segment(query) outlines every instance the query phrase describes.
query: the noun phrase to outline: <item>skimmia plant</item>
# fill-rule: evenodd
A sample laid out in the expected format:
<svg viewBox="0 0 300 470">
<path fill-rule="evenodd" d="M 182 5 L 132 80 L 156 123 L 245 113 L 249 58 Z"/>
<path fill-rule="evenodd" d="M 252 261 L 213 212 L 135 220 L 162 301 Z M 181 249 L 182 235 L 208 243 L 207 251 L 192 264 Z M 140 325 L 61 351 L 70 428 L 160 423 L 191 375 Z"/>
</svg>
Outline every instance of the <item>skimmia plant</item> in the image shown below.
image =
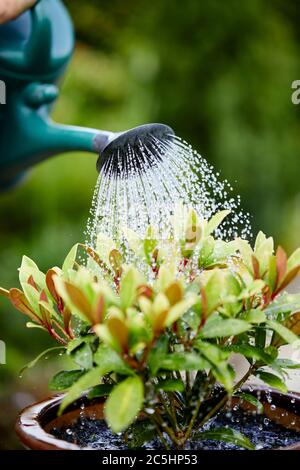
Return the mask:
<svg viewBox="0 0 300 470">
<path fill-rule="evenodd" d="M 160 240 L 154 227 L 150 227 L 142 240 L 130 230 L 123 230 L 128 241 L 126 250 L 100 235 L 96 250 L 80 244 L 73 247 L 64 262 L 62 268 L 54 267 L 44 274 L 30 258 L 24 257 L 19 271 L 21 288 L 1 289 L 1 294 L 8 297 L 14 306 L 31 320 L 27 326 L 45 329 L 58 343 L 63 351 L 74 360 L 74 369 L 58 372 L 50 382 L 51 390 L 66 391 L 60 407 L 60 412 L 86 392 L 88 399 L 105 397 L 104 415 L 107 422 L 114 433 L 122 433 L 129 446 L 137 447 L 157 435 L 166 447 L 184 448 L 189 439 L 219 439 L 252 449 L 252 445 L 245 436 L 229 428 L 207 429 L 203 425 L 225 407 L 230 397 L 249 402 L 260 411 L 262 407 L 258 399 L 242 390 L 242 386 L 251 375 L 258 377 L 269 386 L 286 392 L 285 379 L 289 370 L 300 366 L 294 361 L 277 357 L 280 347 L 288 343 L 298 348 L 300 331 L 300 294 L 286 294 L 285 289 L 300 271 L 300 248 L 290 256 L 279 246 L 274 252 L 274 240 L 259 232 L 253 249 L 246 240 L 237 239 L 228 242 L 214 238 L 213 234 L 229 212 L 223 210 L 208 221 L 202 219 L 191 209 L 184 220 L 178 218 L 166 240 Z M 232 353 L 238 353 L 248 360 L 248 371 L 238 382 L 230 360 Z M 87 254 L 87 261 L 80 261 L 79 250 Z"/>
</svg>

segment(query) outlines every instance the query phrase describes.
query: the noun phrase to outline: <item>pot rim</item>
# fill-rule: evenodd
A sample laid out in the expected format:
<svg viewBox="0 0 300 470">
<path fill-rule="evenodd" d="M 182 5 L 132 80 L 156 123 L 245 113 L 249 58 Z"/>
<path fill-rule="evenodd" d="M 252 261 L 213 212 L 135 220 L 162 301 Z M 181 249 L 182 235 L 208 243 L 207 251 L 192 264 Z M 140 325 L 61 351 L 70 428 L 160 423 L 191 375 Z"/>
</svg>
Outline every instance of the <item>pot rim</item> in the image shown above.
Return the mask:
<svg viewBox="0 0 300 470">
<path fill-rule="evenodd" d="M 46 431 L 43 426 L 47 424 L 46 419 L 51 413 L 54 417 L 57 409 L 63 398 L 64 394 L 61 394 L 45 399 L 27 407 L 19 414 L 15 429 L 18 436 L 23 445 L 28 449 L 43 450 L 92 450 L 92 447 L 80 447 L 77 445 L 55 437 Z M 247 386 L 242 389 L 253 394 L 260 394 L 263 404 L 267 405 L 267 396 L 270 392 L 274 400 L 275 397 L 276 404 L 287 411 L 293 412 L 298 415 L 300 420 L 300 395 L 296 392 L 281 393 L 277 390 L 258 386 Z M 273 450 L 300 450 L 300 432 L 299 435 L 299 441 L 291 445 L 272 449 Z M 78 409 L 78 403 L 84 401 L 84 398 L 78 400 L 67 408 L 66 413 L 71 410 Z M 98 401 L 98 408 L 103 401 Z"/>
</svg>

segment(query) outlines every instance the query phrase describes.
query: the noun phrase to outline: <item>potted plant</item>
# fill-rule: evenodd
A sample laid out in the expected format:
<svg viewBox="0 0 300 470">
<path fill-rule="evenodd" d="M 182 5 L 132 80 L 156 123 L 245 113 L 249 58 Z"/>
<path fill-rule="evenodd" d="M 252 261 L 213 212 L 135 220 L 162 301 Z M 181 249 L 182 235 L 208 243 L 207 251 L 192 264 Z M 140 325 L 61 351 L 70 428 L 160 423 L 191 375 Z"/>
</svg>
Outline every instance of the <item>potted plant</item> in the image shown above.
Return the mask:
<svg viewBox="0 0 300 470">
<path fill-rule="evenodd" d="M 32 260 L 24 256 L 19 272 L 21 288 L 1 289 L 1 294 L 9 298 L 16 308 L 29 317 L 28 327 L 43 328 L 58 342 L 57 351 L 70 356 L 75 368 L 57 373 L 50 382 L 50 390 L 64 393 L 25 410 L 19 419 L 17 430 L 24 444 L 31 448 L 67 448 L 92 447 L 103 433 L 114 446 L 137 447 L 148 445 L 179 449 L 192 448 L 217 441 L 251 449 L 259 446 L 248 437 L 246 421 L 253 427 L 269 417 L 275 428 L 282 425 L 289 429 L 286 443 L 299 443 L 299 399 L 296 394 L 289 394 L 285 382 L 288 370 L 300 367 L 298 362 L 277 357 L 281 346 L 291 343 L 296 350 L 299 345 L 300 325 L 300 294 L 286 294 L 285 289 L 300 271 L 300 248 L 290 256 L 280 247 L 274 252 L 274 240 L 259 232 L 253 249 L 246 240 L 223 241 L 212 236 L 229 211 L 219 212 L 208 221 L 201 219 L 192 208 L 185 220 L 174 223 L 167 238 L 159 239 L 155 227 L 150 227 L 142 240 L 129 229 L 123 230 L 128 242 L 118 245 L 100 234 L 96 250 L 81 243 L 73 247 L 60 268 L 54 267 L 44 275 Z M 247 359 L 248 369 L 241 379 L 236 381 L 231 359 L 233 352 Z M 264 382 L 268 387 L 244 388 L 245 381 L 254 376 Z M 248 419 L 238 426 L 232 417 L 237 408 Z M 87 260 L 78 255 L 79 251 L 86 254 Z"/>
</svg>

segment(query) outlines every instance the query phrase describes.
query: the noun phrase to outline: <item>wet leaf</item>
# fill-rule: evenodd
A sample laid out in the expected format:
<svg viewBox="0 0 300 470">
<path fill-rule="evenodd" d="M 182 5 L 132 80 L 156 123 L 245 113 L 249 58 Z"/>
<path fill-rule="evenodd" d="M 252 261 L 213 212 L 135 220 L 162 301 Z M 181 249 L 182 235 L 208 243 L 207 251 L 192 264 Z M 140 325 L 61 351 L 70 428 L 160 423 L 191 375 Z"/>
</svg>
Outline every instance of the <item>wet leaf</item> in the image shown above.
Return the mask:
<svg viewBox="0 0 300 470">
<path fill-rule="evenodd" d="M 97 300 L 96 305 L 94 309 L 93 316 L 94 323 L 97 324 L 102 322 L 104 318 L 105 310 L 105 299 L 104 295 L 101 294 Z"/>
<path fill-rule="evenodd" d="M 21 312 L 29 316 L 32 320 L 36 322 L 41 323 L 39 316 L 34 312 L 29 303 L 23 292 L 16 288 L 12 288 L 9 292 L 10 299 L 15 308 Z"/>
<path fill-rule="evenodd" d="M 131 268 L 123 275 L 123 276 L 121 280 L 120 287 L 120 297 L 122 308 L 125 310 L 132 305 L 136 297 L 137 291 L 137 278 L 135 269 Z"/>
<path fill-rule="evenodd" d="M 156 374 L 160 367 L 161 362 L 166 355 L 168 351 L 168 338 L 164 335 L 160 335 L 157 339 L 150 351 L 147 359 L 147 363 L 149 367 L 150 371 L 152 375 L 156 375 Z"/>
<path fill-rule="evenodd" d="M 231 212 L 230 210 L 224 210 L 217 213 L 212 217 L 211 218 L 208 223 L 205 230 L 205 235 L 207 236 L 214 232 L 215 230 Z"/>
<path fill-rule="evenodd" d="M 257 409 L 259 413 L 263 413 L 264 409 L 263 404 L 253 395 L 249 393 L 241 392 L 238 393 L 234 395 L 234 396 L 239 398 L 244 401 L 248 402 L 253 405 Z"/>
<path fill-rule="evenodd" d="M 238 335 L 252 328 L 252 324 L 243 320 L 235 319 L 223 319 L 219 316 L 213 316 L 209 317 L 200 333 L 199 337 L 208 338 L 219 338 Z"/>
<path fill-rule="evenodd" d="M 116 276 L 116 277 L 120 278 L 122 274 L 122 256 L 120 252 L 116 249 L 114 249 L 110 251 L 109 256 L 109 261 L 112 268 Z"/>
<path fill-rule="evenodd" d="M 296 336 L 300 336 L 300 312 L 297 312 L 293 314 L 286 320 L 285 319 L 284 326 L 289 330 L 293 332 Z"/>
<path fill-rule="evenodd" d="M 107 384 L 99 384 L 101 385 L 97 385 L 91 389 L 87 396 L 88 399 L 92 399 L 97 398 L 108 396 L 111 392 L 113 388 L 113 385 Z"/>
<path fill-rule="evenodd" d="M 156 391 L 157 390 L 162 390 L 166 392 L 171 392 L 175 391 L 182 392 L 186 389 L 185 388 L 183 381 L 179 379 L 165 379 L 167 380 L 162 380 L 158 382 L 155 386 Z"/>
<path fill-rule="evenodd" d="M 83 375 L 70 387 L 61 404 L 59 408 L 58 414 L 61 415 L 67 406 L 68 406 L 72 403 L 84 393 L 87 390 L 91 388 L 100 383 L 103 376 L 109 372 L 110 372 L 110 368 L 103 366 L 98 366 L 90 370 Z"/>
<path fill-rule="evenodd" d="M 282 290 L 284 289 L 296 278 L 300 271 L 300 264 L 289 271 L 288 272 L 280 285 L 278 290 Z"/>
<path fill-rule="evenodd" d="M 91 321 L 92 319 L 92 313 L 90 304 L 85 294 L 76 286 L 66 281 L 64 281 L 64 285 L 71 302 L 87 319 Z"/>
<path fill-rule="evenodd" d="M 214 440 L 226 442 L 241 447 L 245 448 L 249 450 L 255 450 L 255 446 L 250 442 L 248 438 L 239 432 L 235 430 L 228 428 L 216 428 L 216 429 L 209 431 L 200 432 L 195 434 L 195 438 L 203 440 Z"/>
<path fill-rule="evenodd" d="M 57 346 L 55 347 L 54 347 L 47 349 L 41 353 L 34 359 L 28 363 L 21 369 L 20 374 L 21 375 L 22 375 L 24 371 L 35 366 L 40 360 L 41 359 L 46 356 L 46 357 L 54 351 L 59 351 L 57 350 L 66 349 L 62 346 Z"/>
<path fill-rule="evenodd" d="M 142 407 L 144 398 L 144 386 L 142 381 L 137 375 L 126 379 L 115 386 L 105 403 L 104 412 L 105 418 L 108 424 L 114 433 L 118 433 L 124 431 L 136 418 Z"/>
<path fill-rule="evenodd" d="M 70 269 L 73 269 L 76 259 L 79 245 L 77 242 L 71 249 L 66 257 L 62 266 L 62 270 L 64 274 L 67 274 Z"/>
<path fill-rule="evenodd" d="M 46 276 L 46 284 L 49 291 L 51 295 L 57 304 L 60 304 L 58 303 L 63 300 L 61 298 L 58 294 L 54 283 L 53 276 L 57 276 L 57 272 L 53 269 L 51 269 L 47 271 Z"/>
<path fill-rule="evenodd" d="M 272 387 L 277 389 L 285 393 L 288 391 L 287 387 L 281 378 L 280 378 L 276 375 L 271 373 L 259 370 L 258 369 L 255 373 L 256 376 L 264 382 Z"/>
<path fill-rule="evenodd" d="M 183 291 L 182 286 L 177 282 L 173 282 L 175 283 L 170 284 L 166 290 L 165 289 L 165 294 L 168 299 L 171 306 L 172 306 L 181 301 L 183 297 Z"/>
<path fill-rule="evenodd" d="M 108 346 L 102 343 L 98 348 L 94 355 L 94 361 L 98 366 L 102 366 L 111 371 L 117 372 L 117 373 L 125 375 L 129 375 L 133 373 L 132 369 L 125 363 L 118 353 Z"/>
<path fill-rule="evenodd" d="M 86 343 L 82 343 L 79 347 L 75 349 L 75 351 L 71 353 L 73 359 L 75 363 L 83 369 L 87 370 L 92 368 L 93 366 L 93 354 L 90 345 Z"/>
<path fill-rule="evenodd" d="M 69 370 L 67 371 L 61 371 L 58 373 L 50 380 L 49 385 L 49 389 L 52 391 L 62 391 L 67 389 L 75 383 L 84 373 L 84 371 L 80 370 Z"/>
<path fill-rule="evenodd" d="M 128 328 L 124 321 L 119 318 L 115 317 L 110 317 L 107 321 L 107 326 L 111 334 L 120 346 L 123 351 L 124 351 L 128 348 L 128 344 L 129 334 Z"/>
<path fill-rule="evenodd" d="M 287 257 L 286 253 L 281 246 L 278 246 L 276 253 L 276 258 L 277 278 L 277 284 L 279 284 L 282 280 L 286 272 L 287 268 Z"/>
<path fill-rule="evenodd" d="M 264 311 L 257 309 L 251 309 L 244 313 L 241 318 L 245 321 L 250 323 L 257 324 L 264 323 L 266 320 L 266 316 L 264 312 Z"/>
<path fill-rule="evenodd" d="M 160 362 L 159 369 L 164 370 L 184 371 L 188 370 L 192 370 L 196 371 L 199 370 L 203 370 L 208 367 L 208 363 L 204 358 L 199 355 L 195 353 L 182 353 L 178 352 L 178 353 L 167 354 L 166 356 L 162 358 Z"/>
<path fill-rule="evenodd" d="M 269 327 L 270 328 L 278 334 L 286 343 L 291 344 L 292 344 L 298 340 L 298 337 L 291 331 L 288 328 L 281 324 L 275 321 L 269 320 L 266 323 Z"/>
</svg>

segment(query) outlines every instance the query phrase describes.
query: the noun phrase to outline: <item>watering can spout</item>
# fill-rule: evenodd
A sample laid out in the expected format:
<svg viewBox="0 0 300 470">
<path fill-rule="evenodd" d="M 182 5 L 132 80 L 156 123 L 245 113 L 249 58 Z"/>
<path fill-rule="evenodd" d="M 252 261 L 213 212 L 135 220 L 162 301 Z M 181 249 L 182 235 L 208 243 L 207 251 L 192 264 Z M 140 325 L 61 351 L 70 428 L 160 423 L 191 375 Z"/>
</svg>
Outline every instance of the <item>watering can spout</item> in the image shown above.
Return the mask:
<svg viewBox="0 0 300 470">
<path fill-rule="evenodd" d="M 10 98 L 10 104 L 6 118 L 0 129 L 0 140 L 2 149 L 1 156 L 0 189 L 5 189 L 10 187 L 20 180 L 23 174 L 29 167 L 54 155 L 70 151 L 85 151 L 99 154 L 114 133 L 87 128 L 56 124 L 49 117 L 49 105 L 51 101 L 55 100 L 58 93 L 55 85 L 41 84 L 31 84 L 21 92 L 11 93 Z"/>
</svg>

